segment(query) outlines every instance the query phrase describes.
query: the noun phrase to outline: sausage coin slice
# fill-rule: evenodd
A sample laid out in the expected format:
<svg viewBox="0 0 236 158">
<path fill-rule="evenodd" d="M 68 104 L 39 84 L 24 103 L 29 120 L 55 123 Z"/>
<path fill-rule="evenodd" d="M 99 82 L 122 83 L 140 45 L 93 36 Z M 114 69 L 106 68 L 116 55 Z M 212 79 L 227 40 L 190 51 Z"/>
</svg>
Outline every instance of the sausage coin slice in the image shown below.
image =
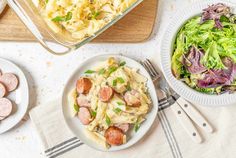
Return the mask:
<svg viewBox="0 0 236 158">
<path fill-rule="evenodd" d="M 0 121 L 4 120 L 6 118 L 1 116 L 0 117 Z"/>
<path fill-rule="evenodd" d="M 105 132 L 105 135 L 104 135 L 108 144 L 118 146 L 118 145 L 122 145 L 123 143 L 124 134 L 123 134 L 122 130 L 117 127 L 113 126 L 109 127 Z"/>
<path fill-rule="evenodd" d="M 103 102 L 107 102 L 113 97 L 114 93 L 113 89 L 111 87 L 107 86 L 108 87 L 102 87 L 99 91 L 99 99 Z"/>
<path fill-rule="evenodd" d="M 5 87 L 1 82 L 0 85 L 0 98 L 4 97 L 6 95 L 7 91 Z"/>
<path fill-rule="evenodd" d="M 135 90 L 131 90 L 131 91 L 126 92 L 124 96 L 125 102 L 126 100 L 127 105 L 135 107 L 137 107 L 141 105 L 140 97 L 141 99 L 141 97 L 139 92 Z"/>
<path fill-rule="evenodd" d="M 86 78 L 79 78 L 81 79 L 77 80 L 76 87 L 78 93 L 81 94 L 85 94 L 89 93 L 90 90 L 92 86 L 92 81 L 91 83 L 90 79 Z"/>
<path fill-rule="evenodd" d="M 92 118 L 89 110 L 87 110 L 89 109 L 85 107 L 81 107 L 79 110 L 78 116 L 82 124 L 87 125 L 90 123 L 91 119 Z"/>
<path fill-rule="evenodd" d="M 80 94 L 78 98 L 77 96 L 77 103 L 79 106 L 80 107 L 91 107 L 91 105 L 89 101 L 85 95 L 81 94 Z"/>
<path fill-rule="evenodd" d="M 9 99 L 5 98 L 0 98 L 0 116 L 2 117 L 6 117 L 10 115 L 12 111 L 13 106 L 11 101 Z"/>
<path fill-rule="evenodd" d="M 1 75 L 0 78 L 0 82 L 4 84 L 5 85 L 8 92 L 10 92 L 16 89 L 18 85 L 18 81 L 19 83 L 17 76 L 12 73 L 5 73 Z"/>
</svg>

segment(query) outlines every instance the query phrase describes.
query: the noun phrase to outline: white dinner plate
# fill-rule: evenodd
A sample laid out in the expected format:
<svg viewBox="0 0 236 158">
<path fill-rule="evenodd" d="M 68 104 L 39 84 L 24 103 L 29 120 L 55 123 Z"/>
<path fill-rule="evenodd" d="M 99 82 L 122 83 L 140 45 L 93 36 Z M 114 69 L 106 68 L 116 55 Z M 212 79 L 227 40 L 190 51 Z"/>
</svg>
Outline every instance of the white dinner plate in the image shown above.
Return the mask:
<svg viewBox="0 0 236 158">
<path fill-rule="evenodd" d="M 0 69 L 2 73 L 13 73 L 18 77 L 19 83 L 17 89 L 7 95 L 6 98 L 10 99 L 13 103 L 13 110 L 12 114 L 5 119 L 1 121 L 0 122 L 0 134 L 5 132 L 7 131 L 19 123 L 26 113 L 28 108 L 29 100 L 29 95 L 28 84 L 25 76 L 21 69 L 18 66 L 7 60 L 2 58 L 0 58 Z"/>
<path fill-rule="evenodd" d="M 83 142 L 93 148 L 102 151 L 116 151 L 124 149 L 129 147 L 139 141 L 146 133 L 149 130 L 155 119 L 158 111 L 158 102 L 156 93 L 155 88 L 152 81 L 150 76 L 143 66 L 134 60 L 123 56 L 117 55 L 99 55 L 101 56 L 96 56 L 91 58 L 86 61 L 80 66 L 78 68 L 72 75 L 67 82 L 65 88 L 63 92 L 62 101 L 62 109 L 66 123 L 74 134 Z M 143 75 L 148 78 L 147 86 L 153 103 L 151 108 L 149 112 L 146 117 L 146 119 L 141 125 L 140 129 L 135 133 L 136 132 L 131 132 L 130 134 L 130 138 L 131 139 L 127 140 L 127 143 L 119 146 L 114 146 L 109 149 L 105 149 L 105 148 L 100 146 L 93 141 L 87 137 L 84 131 L 85 127 L 82 125 L 77 117 L 73 117 L 71 114 L 70 108 L 74 108 L 73 107 L 69 107 L 68 99 L 68 95 L 71 90 L 75 88 L 76 82 L 79 78 L 86 70 L 91 69 L 92 69 L 97 65 L 103 61 L 107 60 L 110 57 L 114 57 L 117 59 L 121 61 L 125 61 L 127 66 L 139 69 L 139 73 Z"/>
</svg>

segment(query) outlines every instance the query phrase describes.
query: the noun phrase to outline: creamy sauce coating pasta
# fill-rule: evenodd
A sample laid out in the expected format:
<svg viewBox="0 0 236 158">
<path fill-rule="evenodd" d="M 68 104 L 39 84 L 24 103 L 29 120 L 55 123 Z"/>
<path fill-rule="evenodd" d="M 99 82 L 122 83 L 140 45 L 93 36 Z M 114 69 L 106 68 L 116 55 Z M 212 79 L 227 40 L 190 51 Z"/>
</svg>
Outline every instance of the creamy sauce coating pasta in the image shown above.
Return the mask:
<svg viewBox="0 0 236 158">
<path fill-rule="evenodd" d="M 120 15 L 137 0 L 39 0 L 40 13 L 43 17 L 50 28 L 56 33 L 63 32 L 64 29 L 71 34 L 72 38 L 76 39 L 81 41 L 87 37 L 93 36 L 98 30 L 102 28 L 111 21 L 117 16 Z"/>
</svg>

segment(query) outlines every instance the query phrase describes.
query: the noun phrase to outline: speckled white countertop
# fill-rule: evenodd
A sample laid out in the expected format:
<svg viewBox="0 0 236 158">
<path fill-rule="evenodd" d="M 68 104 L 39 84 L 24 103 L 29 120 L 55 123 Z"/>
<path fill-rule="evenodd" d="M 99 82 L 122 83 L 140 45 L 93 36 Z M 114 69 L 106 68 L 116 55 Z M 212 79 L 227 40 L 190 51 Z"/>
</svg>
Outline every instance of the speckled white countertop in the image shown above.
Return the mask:
<svg viewBox="0 0 236 158">
<path fill-rule="evenodd" d="M 35 43 L 0 42 L 0 57 L 8 59 L 14 62 L 21 67 L 27 76 L 30 87 L 30 108 L 41 105 L 52 99 L 57 97 L 61 91 L 68 76 L 77 68 L 80 63 L 91 56 L 106 53 L 116 53 L 139 59 L 146 58 L 151 58 L 159 66 L 159 57 L 161 38 L 173 14 L 179 9 L 197 0 L 160 0 L 159 3 L 158 17 L 154 31 L 154 32 L 150 40 L 144 43 L 130 44 L 88 44 L 68 55 L 64 56 L 54 56 L 46 52 L 39 44 Z M 36 134 L 31 126 L 31 121 L 27 115 L 21 122 L 20 124 L 5 134 L 0 135 L 0 158 L 42 158 L 43 156 L 40 150 L 40 144 Z"/>
</svg>

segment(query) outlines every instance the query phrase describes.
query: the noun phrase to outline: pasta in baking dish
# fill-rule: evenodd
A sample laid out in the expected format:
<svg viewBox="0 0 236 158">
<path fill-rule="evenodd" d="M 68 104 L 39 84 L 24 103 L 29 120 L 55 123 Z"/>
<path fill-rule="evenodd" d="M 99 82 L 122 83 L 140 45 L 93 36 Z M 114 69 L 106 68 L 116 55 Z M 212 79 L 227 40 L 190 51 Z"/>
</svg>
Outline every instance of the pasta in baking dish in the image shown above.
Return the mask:
<svg viewBox="0 0 236 158">
<path fill-rule="evenodd" d="M 120 15 L 137 0 L 39 0 L 40 12 L 43 17 L 50 28 L 56 33 L 66 31 L 70 33 L 72 37 L 78 40 L 82 40 L 95 34 L 98 30 L 102 28 L 111 21 L 117 16 Z"/>
<path fill-rule="evenodd" d="M 108 149 L 111 145 L 121 145 L 125 143 L 129 132 L 133 131 L 137 132 L 141 124 L 145 119 L 145 117 L 149 110 L 151 105 L 151 100 L 148 93 L 147 82 L 147 78 L 138 73 L 139 70 L 126 66 L 124 61 L 118 61 L 112 57 L 107 60 L 96 67 L 92 70 L 87 70 L 84 75 L 77 80 L 76 86 L 69 95 L 69 104 L 73 112 L 73 116 L 77 116 L 81 122 L 81 123 L 85 125 L 87 136 Z"/>
</svg>

